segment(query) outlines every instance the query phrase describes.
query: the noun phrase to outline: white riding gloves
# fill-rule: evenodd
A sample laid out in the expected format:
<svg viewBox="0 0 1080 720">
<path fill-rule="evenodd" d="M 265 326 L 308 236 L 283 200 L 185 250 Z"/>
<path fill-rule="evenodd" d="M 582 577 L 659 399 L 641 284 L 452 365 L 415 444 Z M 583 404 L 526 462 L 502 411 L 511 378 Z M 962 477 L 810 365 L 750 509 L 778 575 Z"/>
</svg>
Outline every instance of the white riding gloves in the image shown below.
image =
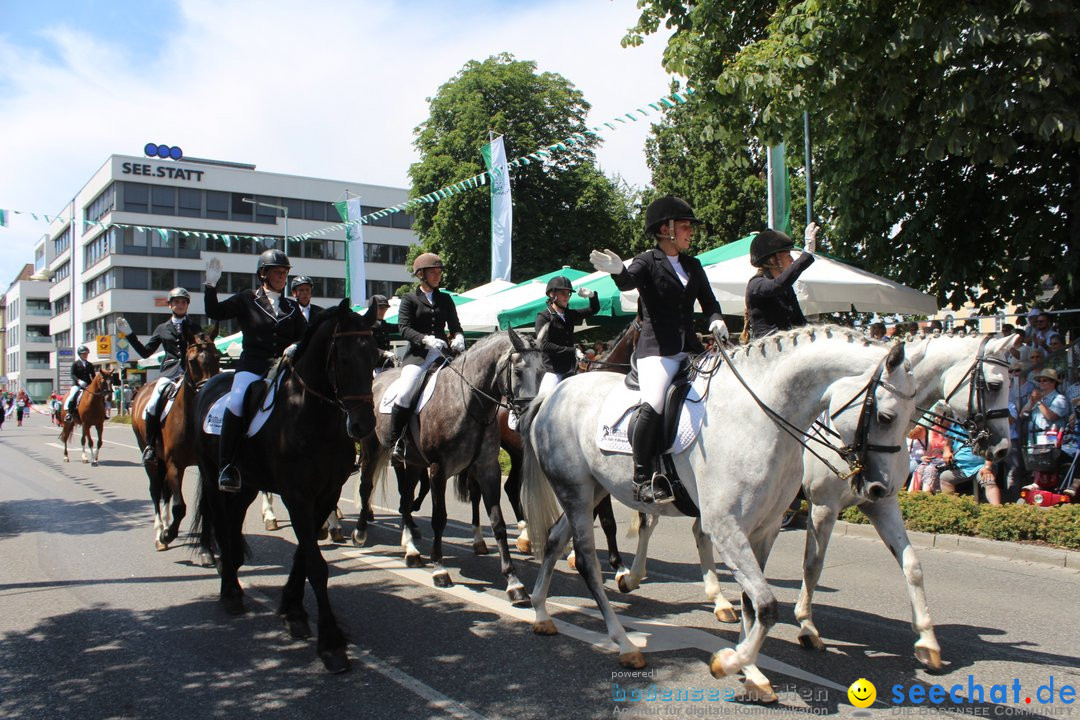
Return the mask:
<svg viewBox="0 0 1080 720">
<path fill-rule="evenodd" d="M 284 357 L 291 360 L 294 356 L 297 348 L 297 343 L 293 343 L 286 348 L 283 353 Z"/>
<path fill-rule="evenodd" d="M 83 389 L 87 388 L 88 384 L 83 380 L 78 380 L 77 383 L 80 388 Z"/>
<path fill-rule="evenodd" d="M 447 348 L 447 344 L 442 340 L 432 335 L 426 335 L 422 341 L 423 345 L 430 349 L 442 351 Z"/>
<path fill-rule="evenodd" d="M 610 250 L 605 249 L 604 251 L 592 250 L 590 254 L 590 261 L 596 270 L 609 273 L 614 275 L 622 272 L 624 268 L 622 260 L 617 254 Z"/>
<path fill-rule="evenodd" d="M 813 253 L 816 249 L 816 239 L 819 228 L 816 222 L 812 222 L 807 225 L 804 234 L 804 247 L 805 251 Z"/>
<path fill-rule="evenodd" d="M 579 296 L 585 298 L 590 298 L 596 295 L 595 291 L 587 288 L 581 287 L 576 291 Z"/>
<path fill-rule="evenodd" d="M 129 322 L 122 316 L 116 319 L 116 330 L 120 333 L 125 335 L 129 335 L 133 332 Z"/>
<path fill-rule="evenodd" d="M 575 348 L 575 354 L 577 362 L 581 363 L 585 361 L 586 357 L 580 348 Z"/>
<path fill-rule="evenodd" d="M 450 349 L 455 353 L 460 353 L 464 352 L 466 345 L 464 335 L 458 332 L 452 339 L 450 345 Z"/>
<path fill-rule="evenodd" d="M 222 267 L 220 259 L 215 257 L 207 261 L 205 275 L 206 278 L 205 283 L 210 286 L 215 287 L 222 274 Z"/>
<path fill-rule="evenodd" d="M 724 341 L 729 340 L 729 331 L 725 323 L 722 319 L 718 318 L 711 321 L 709 325 L 709 331 L 715 336 Z"/>
</svg>

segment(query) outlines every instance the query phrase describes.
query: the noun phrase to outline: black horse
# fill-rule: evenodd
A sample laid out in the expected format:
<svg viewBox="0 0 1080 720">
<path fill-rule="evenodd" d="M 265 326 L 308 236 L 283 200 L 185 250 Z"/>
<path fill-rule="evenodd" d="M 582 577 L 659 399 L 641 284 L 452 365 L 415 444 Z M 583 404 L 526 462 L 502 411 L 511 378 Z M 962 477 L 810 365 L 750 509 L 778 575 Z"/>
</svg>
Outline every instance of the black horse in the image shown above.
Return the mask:
<svg viewBox="0 0 1080 720">
<path fill-rule="evenodd" d="M 217 489 L 219 436 L 200 433 L 200 495 L 195 525 L 203 551 L 213 551 L 215 541 L 220 552 L 221 600 L 229 614 L 243 613 L 243 592 L 236 576 L 247 549 L 241 531 L 247 508 L 261 490 L 277 493 L 287 508 L 298 544 L 279 610 L 294 638 L 311 637 L 307 614 L 303 606 L 304 580 L 310 580 L 318 605 L 318 654 L 330 672 L 343 672 L 349 668 L 345 638 L 332 613 L 327 594 L 328 569 L 317 544 L 317 532 L 338 501 L 341 488 L 354 468 L 355 442 L 373 432 L 375 420 L 372 403 L 372 370 L 378 356 L 371 330 L 377 315 L 373 303 L 363 316 L 352 311 L 347 300 L 322 313 L 309 328 L 291 360 L 284 362 L 269 418 L 255 436 L 246 439 L 236 457 L 244 483 L 241 493 L 222 493 Z M 230 390 L 231 373 L 213 377 L 198 396 L 197 417 L 203 419 L 215 401 Z"/>
</svg>

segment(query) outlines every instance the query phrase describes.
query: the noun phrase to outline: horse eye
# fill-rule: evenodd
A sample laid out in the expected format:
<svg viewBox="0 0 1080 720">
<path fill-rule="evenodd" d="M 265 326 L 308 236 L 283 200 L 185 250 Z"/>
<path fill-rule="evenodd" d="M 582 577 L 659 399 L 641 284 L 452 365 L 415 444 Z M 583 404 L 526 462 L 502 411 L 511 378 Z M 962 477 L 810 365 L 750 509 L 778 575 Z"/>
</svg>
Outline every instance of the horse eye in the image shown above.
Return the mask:
<svg viewBox="0 0 1080 720">
<path fill-rule="evenodd" d="M 993 381 L 989 381 L 987 385 L 989 390 L 996 393 L 1003 387 L 1003 382 L 995 380 Z"/>
<path fill-rule="evenodd" d="M 878 414 L 878 418 L 879 424 L 884 425 L 890 425 L 895 421 L 896 417 L 894 414 L 882 412 Z"/>
</svg>

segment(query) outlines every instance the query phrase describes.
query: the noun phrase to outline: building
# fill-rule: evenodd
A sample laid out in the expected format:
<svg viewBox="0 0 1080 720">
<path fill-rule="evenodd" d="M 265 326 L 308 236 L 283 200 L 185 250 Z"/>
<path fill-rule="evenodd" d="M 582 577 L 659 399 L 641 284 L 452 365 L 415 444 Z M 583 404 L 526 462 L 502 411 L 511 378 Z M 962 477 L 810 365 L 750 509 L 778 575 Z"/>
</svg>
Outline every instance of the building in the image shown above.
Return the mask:
<svg viewBox="0 0 1080 720">
<path fill-rule="evenodd" d="M 313 277 L 313 302 L 324 306 L 345 297 L 345 231 L 341 227 L 302 240 L 296 237 L 342 223 L 332 203 L 345 199 L 347 193 L 360 196 L 365 214 L 407 201 L 407 190 L 359 183 L 259 172 L 250 164 L 188 158 L 175 161 L 113 154 L 53 220 L 44 241 L 44 273 L 51 281 L 48 295 L 52 316 L 49 327 L 58 386 L 65 390 L 71 382 L 66 373 L 78 345 L 87 344 L 94 362 L 110 359 L 99 355 L 95 338 L 113 333 L 115 319 L 122 314 L 141 338 L 168 317 L 167 294 L 174 287 L 184 287 L 193 294 L 189 314 L 200 322 L 205 321 L 202 288 L 206 263 L 211 256 L 220 258 L 224 272 L 218 286 L 223 297 L 254 285 L 258 254 L 269 248 L 284 248 L 292 261 L 292 274 Z M 408 213 L 389 214 L 363 227 L 367 294 L 389 295 L 411 279 L 404 265 L 408 247 L 416 241 Z M 220 326 L 222 335 L 238 330 L 231 321 Z"/>
<path fill-rule="evenodd" d="M 13 392 L 23 388 L 34 403 L 44 403 L 54 390 L 54 373 L 51 367 L 51 354 L 54 348 L 50 333 L 51 308 L 49 298 L 50 283 L 43 277 L 35 274 L 34 265 L 27 264 L 6 290 L 0 302 L 3 306 L 3 374 L 0 378 L 0 387 Z"/>
</svg>

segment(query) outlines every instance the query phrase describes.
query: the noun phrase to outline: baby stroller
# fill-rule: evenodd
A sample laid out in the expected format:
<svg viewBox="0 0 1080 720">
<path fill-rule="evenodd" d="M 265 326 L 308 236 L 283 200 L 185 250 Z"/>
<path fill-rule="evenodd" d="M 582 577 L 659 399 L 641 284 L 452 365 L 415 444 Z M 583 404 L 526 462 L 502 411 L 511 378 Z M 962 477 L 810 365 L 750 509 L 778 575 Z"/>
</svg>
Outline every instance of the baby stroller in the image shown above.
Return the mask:
<svg viewBox="0 0 1080 720">
<path fill-rule="evenodd" d="M 1022 488 L 1018 503 L 1049 507 L 1070 503 L 1073 499 L 1063 492 L 1072 485 L 1080 456 L 1075 435 L 1069 434 L 1065 431 L 1050 430 L 1034 434 L 1035 443 L 1024 447 L 1024 455 L 1027 468 L 1033 475 L 1033 483 Z M 1064 473 L 1061 468 L 1067 468 Z"/>
</svg>

